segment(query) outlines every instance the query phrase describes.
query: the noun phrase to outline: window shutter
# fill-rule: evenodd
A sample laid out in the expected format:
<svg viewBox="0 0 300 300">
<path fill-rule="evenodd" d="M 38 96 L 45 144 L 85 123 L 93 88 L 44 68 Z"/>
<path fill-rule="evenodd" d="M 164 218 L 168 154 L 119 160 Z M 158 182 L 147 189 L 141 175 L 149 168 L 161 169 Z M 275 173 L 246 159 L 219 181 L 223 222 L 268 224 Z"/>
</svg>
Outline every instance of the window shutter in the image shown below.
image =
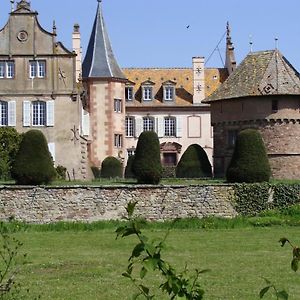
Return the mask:
<svg viewBox="0 0 300 300">
<path fill-rule="evenodd" d="M 54 101 L 52 100 L 46 102 L 46 112 L 47 116 L 46 123 L 47 126 L 54 126 L 54 111 L 55 113 L 54 106 Z"/>
<path fill-rule="evenodd" d="M 135 137 L 137 137 L 137 139 L 143 130 L 143 118 L 141 117 L 136 117 L 135 122 L 136 129 L 135 132 Z"/>
<path fill-rule="evenodd" d="M 164 117 L 160 116 L 157 119 L 157 133 L 158 137 L 163 137 L 164 135 Z"/>
<path fill-rule="evenodd" d="M 11 101 L 9 102 L 8 103 L 8 126 L 16 126 L 16 101 Z"/>
<path fill-rule="evenodd" d="M 29 127 L 31 124 L 31 102 L 29 101 L 24 101 L 23 104 L 23 126 L 25 127 Z"/>
<path fill-rule="evenodd" d="M 90 132 L 90 116 L 88 112 L 84 110 L 82 110 L 82 135 L 85 136 L 89 136 Z"/>
<path fill-rule="evenodd" d="M 55 143 L 48 143 L 48 148 L 53 160 L 54 163 L 55 161 Z"/>
<path fill-rule="evenodd" d="M 182 117 L 180 116 L 179 115 L 176 119 L 176 136 L 178 137 L 182 137 Z"/>
</svg>

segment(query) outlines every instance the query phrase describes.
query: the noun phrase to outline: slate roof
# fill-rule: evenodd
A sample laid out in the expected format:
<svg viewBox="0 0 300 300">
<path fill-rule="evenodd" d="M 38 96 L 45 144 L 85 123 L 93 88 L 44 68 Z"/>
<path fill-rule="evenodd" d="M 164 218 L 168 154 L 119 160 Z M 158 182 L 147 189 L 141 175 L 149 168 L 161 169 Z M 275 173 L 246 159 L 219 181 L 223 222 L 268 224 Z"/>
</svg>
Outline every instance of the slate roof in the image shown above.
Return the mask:
<svg viewBox="0 0 300 300">
<path fill-rule="evenodd" d="M 83 62 L 82 70 L 82 74 L 83 78 L 109 78 L 126 79 L 119 66 L 114 56 L 108 34 L 105 25 L 102 10 L 101 1 L 98 0 L 98 4 L 97 11 L 91 35 L 87 51 L 85 58 Z"/>
<path fill-rule="evenodd" d="M 300 95 L 300 79 L 299 74 L 282 54 L 277 50 L 269 50 L 267 51 L 254 52 L 247 55 L 247 56 L 237 68 L 217 90 L 205 100 L 203 102 L 209 103 L 215 101 L 226 99 L 231 99 L 243 97 L 269 95 Z"/>
</svg>

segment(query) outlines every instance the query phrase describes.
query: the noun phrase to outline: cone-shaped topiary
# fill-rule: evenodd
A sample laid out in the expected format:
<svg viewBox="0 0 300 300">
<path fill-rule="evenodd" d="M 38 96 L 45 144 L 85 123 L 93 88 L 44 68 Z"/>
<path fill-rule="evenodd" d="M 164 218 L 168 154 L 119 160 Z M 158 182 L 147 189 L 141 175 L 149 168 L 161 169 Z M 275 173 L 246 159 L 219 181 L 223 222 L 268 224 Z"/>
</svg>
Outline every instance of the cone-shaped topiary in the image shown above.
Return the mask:
<svg viewBox="0 0 300 300">
<path fill-rule="evenodd" d="M 196 144 L 191 144 L 187 149 L 182 156 L 176 168 L 176 177 L 179 178 L 203 178 L 203 177 L 207 178 L 212 176 L 212 168 L 206 153 L 200 145 Z"/>
<path fill-rule="evenodd" d="M 135 157 L 136 156 L 132 155 L 128 157 L 127 164 L 125 170 L 125 178 L 135 178 L 132 168 L 133 166 L 133 162 Z"/>
<path fill-rule="evenodd" d="M 229 166 L 227 170 L 226 177 L 228 182 L 244 182 L 248 183 L 269 181 L 271 175 L 271 171 L 265 147 L 262 139 L 260 134 L 257 130 L 253 129 L 245 129 L 239 133 L 237 138 L 235 147 L 233 155 Z"/>
<path fill-rule="evenodd" d="M 158 138 L 156 133 L 152 131 L 144 131 L 139 137 L 135 154 L 135 158 L 133 162 L 133 167 L 132 169 L 134 174 L 137 179 L 138 183 L 154 184 L 158 184 L 161 178 L 162 174 L 162 169 L 160 157 L 160 147 Z"/>
<path fill-rule="evenodd" d="M 13 165 L 12 170 L 12 176 L 16 181 L 17 184 L 31 185 L 46 184 L 50 182 L 55 176 L 56 172 L 53 165 L 53 161 L 50 152 L 49 152 L 46 140 L 42 132 L 38 130 L 30 130 L 25 133 L 21 142 L 20 147 Z"/>
<path fill-rule="evenodd" d="M 104 178 L 113 178 L 122 177 L 122 165 L 120 161 L 117 158 L 110 156 L 104 159 L 101 166 L 101 177 Z"/>
</svg>

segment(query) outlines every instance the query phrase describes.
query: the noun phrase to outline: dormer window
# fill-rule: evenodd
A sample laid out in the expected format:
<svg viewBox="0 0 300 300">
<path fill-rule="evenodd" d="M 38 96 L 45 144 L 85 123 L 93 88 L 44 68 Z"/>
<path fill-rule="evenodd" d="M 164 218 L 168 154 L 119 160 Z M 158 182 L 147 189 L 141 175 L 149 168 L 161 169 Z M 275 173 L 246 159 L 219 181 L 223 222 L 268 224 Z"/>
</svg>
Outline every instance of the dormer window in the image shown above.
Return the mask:
<svg viewBox="0 0 300 300">
<path fill-rule="evenodd" d="M 128 101 L 132 101 L 133 99 L 133 87 L 131 86 L 127 86 L 129 87 L 125 87 L 125 100 Z"/>
<path fill-rule="evenodd" d="M 163 83 L 163 100 L 166 101 L 174 101 L 175 97 L 175 88 L 176 82 L 174 82 L 169 80 Z"/>
<path fill-rule="evenodd" d="M 173 101 L 174 97 L 174 87 L 172 86 L 165 86 L 164 89 L 164 100 L 167 101 Z"/>
<path fill-rule="evenodd" d="M 153 87 L 155 83 L 149 80 L 148 80 L 142 83 L 142 100 L 145 101 L 152 101 L 154 97 L 153 96 Z"/>
<path fill-rule="evenodd" d="M 148 86 L 144 87 L 143 88 L 143 100 L 146 101 L 151 101 L 152 99 L 152 87 Z"/>
</svg>

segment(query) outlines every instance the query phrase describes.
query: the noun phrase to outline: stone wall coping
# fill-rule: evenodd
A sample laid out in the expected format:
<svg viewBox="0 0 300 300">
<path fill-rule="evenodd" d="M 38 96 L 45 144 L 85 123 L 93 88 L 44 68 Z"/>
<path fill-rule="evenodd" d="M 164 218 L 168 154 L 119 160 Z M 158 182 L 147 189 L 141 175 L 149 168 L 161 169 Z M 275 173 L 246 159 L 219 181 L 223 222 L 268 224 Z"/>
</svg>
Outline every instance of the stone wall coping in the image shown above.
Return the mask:
<svg viewBox="0 0 300 300">
<path fill-rule="evenodd" d="M 0 185 L 0 190 L 20 190 L 41 189 L 49 190 L 80 189 L 84 189 L 88 190 L 95 189 L 112 189 L 110 190 L 119 189 L 131 189 L 129 190 L 136 189 L 177 189 L 191 187 L 231 187 L 235 185 L 233 184 L 219 183 L 221 184 L 202 184 L 180 185 L 145 185 L 147 184 L 140 185 L 136 184 L 132 185 L 74 185 L 52 186 L 46 186 L 40 185 L 42 186 L 12 185 Z"/>
</svg>

